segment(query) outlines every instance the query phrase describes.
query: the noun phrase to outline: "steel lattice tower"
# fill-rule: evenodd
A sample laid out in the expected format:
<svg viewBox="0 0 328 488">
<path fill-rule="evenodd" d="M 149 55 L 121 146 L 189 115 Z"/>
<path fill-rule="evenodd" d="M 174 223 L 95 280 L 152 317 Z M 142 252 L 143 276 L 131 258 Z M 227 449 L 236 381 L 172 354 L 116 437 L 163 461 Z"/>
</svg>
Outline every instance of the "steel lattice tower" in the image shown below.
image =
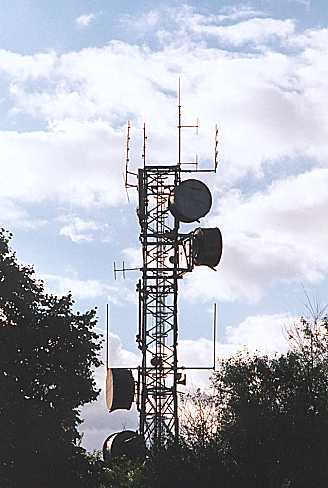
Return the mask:
<svg viewBox="0 0 328 488">
<path fill-rule="evenodd" d="M 180 232 L 179 227 L 180 222 L 191 223 L 197 221 L 208 213 L 212 204 L 212 197 L 206 185 L 198 180 L 190 179 L 182 181 L 181 177 L 183 173 L 215 172 L 217 168 L 218 129 L 215 130 L 215 147 L 213 168 L 199 170 L 197 158 L 195 163 L 182 163 L 181 158 L 181 129 L 185 127 L 198 127 L 198 123 L 194 125 L 182 125 L 181 118 L 180 85 L 179 86 L 178 124 L 178 155 L 176 164 L 168 165 L 148 164 L 146 156 L 146 131 L 144 125 L 143 136 L 143 167 L 136 173 L 129 170 L 129 157 L 130 123 L 128 124 L 125 181 L 126 188 L 137 187 L 139 200 L 137 212 L 140 226 L 140 240 L 142 247 L 142 267 L 129 269 L 140 269 L 142 276 L 136 285 L 139 296 L 139 326 L 136 340 L 142 355 L 141 366 L 135 368 L 138 372 L 136 399 L 137 407 L 140 414 L 139 436 L 131 431 L 112 434 L 106 440 L 104 446 L 104 458 L 114 456 L 118 453 L 127 453 L 140 438 L 148 447 L 160 447 L 169 439 L 177 440 L 179 435 L 178 406 L 178 384 L 185 384 L 184 369 L 213 369 L 215 365 L 215 325 L 214 329 L 214 356 L 213 367 L 186 367 L 178 364 L 178 284 L 186 272 L 191 271 L 195 265 L 204 265 L 212 268 L 216 267 L 221 257 L 222 249 L 222 237 L 218 228 L 199 228 L 186 234 Z M 131 371 L 118 368 L 109 369 L 107 360 L 106 398 L 109 411 L 131 407 L 133 394 L 133 379 Z M 117 269 L 114 262 L 114 273 L 129 271 L 123 263 L 123 269 Z M 130 177 L 137 178 L 137 183 L 128 181 Z"/>
<path fill-rule="evenodd" d="M 178 420 L 177 385 L 179 380 L 177 356 L 178 326 L 177 320 L 178 312 L 178 281 L 187 269 L 180 266 L 179 251 L 179 237 L 178 230 L 179 222 L 170 213 L 168 207 L 168 199 L 174 188 L 180 181 L 180 166 L 146 166 L 138 172 L 139 207 L 138 212 L 141 229 L 140 239 L 142 244 L 143 261 L 142 278 L 138 284 L 140 311 L 140 328 L 137 340 L 142 353 L 142 365 L 140 371 L 140 432 L 148 443 L 153 445 L 160 444 L 168 437 L 178 437 Z"/>
</svg>

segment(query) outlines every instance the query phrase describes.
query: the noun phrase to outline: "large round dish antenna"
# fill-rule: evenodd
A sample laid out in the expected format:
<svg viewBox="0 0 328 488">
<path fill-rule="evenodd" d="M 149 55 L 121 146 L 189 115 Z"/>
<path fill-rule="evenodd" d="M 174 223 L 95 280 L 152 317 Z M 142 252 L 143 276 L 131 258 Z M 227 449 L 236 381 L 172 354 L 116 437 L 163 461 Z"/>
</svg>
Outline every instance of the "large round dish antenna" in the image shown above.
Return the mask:
<svg viewBox="0 0 328 488">
<path fill-rule="evenodd" d="M 131 370 L 123 368 L 107 368 L 106 385 L 106 401 L 107 407 L 110 412 L 120 409 L 130 409 L 134 399 L 135 387 L 135 382 Z"/>
<path fill-rule="evenodd" d="M 183 181 L 175 188 L 170 197 L 169 202 L 169 208 L 172 214 L 181 222 L 190 223 L 198 220 L 206 215 L 210 210 L 212 203 L 212 196 L 207 186 L 201 181 L 194 179 L 188 179 Z"/>
<path fill-rule="evenodd" d="M 219 228 L 197 228 L 193 233 L 193 256 L 194 264 L 198 266 L 203 265 L 208 266 L 212 268 L 216 267 L 219 263 L 221 259 L 223 247 L 222 236 Z"/>
<path fill-rule="evenodd" d="M 131 459 L 144 459 L 146 454 L 146 446 L 143 437 L 135 432 L 130 430 L 126 430 L 118 433 L 114 433 L 109 436 L 105 441 L 103 447 L 103 460 L 107 463 L 116 457 L 125 456 Z"/>
</svg>

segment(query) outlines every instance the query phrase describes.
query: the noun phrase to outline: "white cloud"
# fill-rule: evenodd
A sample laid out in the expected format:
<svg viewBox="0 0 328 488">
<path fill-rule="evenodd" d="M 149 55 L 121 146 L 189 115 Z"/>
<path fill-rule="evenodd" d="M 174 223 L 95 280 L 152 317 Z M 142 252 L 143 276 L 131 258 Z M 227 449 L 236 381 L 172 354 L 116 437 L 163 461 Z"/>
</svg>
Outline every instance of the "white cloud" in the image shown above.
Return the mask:
<svg viewBox="0 0 328 488">
<path fill-rule="evenodd" d="M 63 216 L 58 219 L 61 223 L 62 222 L 66 224 L 60 228 L 59 234 L 63 236 L 67 237 L 76 243 L 81 242 L 90 242 L 96 240 L 100 240 L 108 242 L 109 238 L 109 224 L 100 224 L 93 220 L 85 220 L 77 216 L 71 215 Z"/>
<path fill-rule="evenodd" d="M 204 42 L 209 37 L 214 38 L 220 46 L 247 47 L 262 49 L 267 45 L 285 45 L 294 34 L 296 24 L 293 19 L 276 19 L 266 16 L 264 12 L 243 6 L 224 9 L 218 14 L 202 14 L 196 9 L 187 5 L 183 5 L 177 8 L 160 8 L 137 17 L 129 16 L 127 20 L 128 25 L 146 36 L 152 34 L 156 36 L 163 46 L 169 43 L 178 46 L 191 40 Z"/>
<path fill-rule="evenodd" d="M 176 103 L 175 94 L 178 75 L 182 74 L 184 121 L 189 122 L 200 116 L 200 133 L 196 143 L 191 132 L 183 134 L 183 159 L 193 161 L 196 148 L 202 162 L 212 153 L 212 133 L 207 129 L 219 121 L 222 134 L 219 171 L 215 185 L 226 190 L 217 196 L 220 206 L 217 218 L 207 221 L 223 227 L 224 252 L 220 274 L 201 269 L 193 273 L 190 293 L 199 293 L 205 300 L 214 295 L 231 301 L 246 296 L 250 301 L 261 297 L 268 283 L 280 280 L 318 281 L 327 275 L 327 258 L 322 246 L 326 245 L 326 234 L 315 227 L 313 215 L 324 222 L 326 171 L 328 155 L 327 51 L 327 29 L 296 32 L 293 21 L 272 19 L 251 15 L 242 21 L 222 26 L 223 19 L 196 14 L 193 10 L 183 9 L 179 11 L 187 26 L 178 44 L 173 41 L 157 50 L 115 41 L 102 48 L 92 48 L 60 55 L 53 53 L 25 56 L 0 50 L 0 74 L 11 89 L 13 116 L 16 111 L 35 117 L 48 128 L 33 132 L 0 131 L 1 169 L 4 183 L 0 190 L 1 199 L 22 207 L 27 203 L 72 204 L 77 219 L 82 219 L 77 207 L 117 206 L 125 202 L 122 173 L 124 166 L 124 123 L 132 118 L 131 162 L 134 167 L 140 162 L 141 140 L 138 130 L 145 119 L 150 129 L 148 142 L 149 160 L 153 162 L 176 162 Z M 259 180 L 269 174 L 278 181 L 265 191 L 246 196 L 234 189 L 240 179 L 249 175 Z M 226 41 L 236 45 L 253 40 L 256 45 L 261 45 L 262 52 L 226 50 L 218 38 L 211 36 L 211 47 L 207 45 L 209 29 L 224 29 Z M 85 229 L 82 233 L 77 220 L 62 231 L 76 240 L 94 238 Z M 270 41 L 276 36 L 293 48 L 289 53 Z M 307 174 L 300 164 L 294 165 L 300 158 L 315 169 Z M 157 28 L 155 9 L 147 20 Z M 308 203 L 308 188 L 319 188 L 311 193 L 312 203 Z M 284 174 L 293 172 L 294 176 L 283 182 Z M 302 239 L 303 228 L 307 228 L 307 239 Z"/>
<path fill-rule="evenodd" d="M 122 250 L 122 254 L 126 257 L 128 264 L 128 266 L 135 267 L 142 267 L 142 251 L 141 247 L 139 248 L 127 248 Z"/>
<path fill-rule="evenodd" d="M 51 292 L 56 294 L 61 295 L 71 292 L 75 298 L 80 299 L 94 298 L 106 295 L 110 290 L 109 285 L 97 280 L 81 280 L 76 278 L 72 278 L 58 275 L 48 274 L 44 274 L 40 277 L 45 281 L 47 287 Z"/>
<path fill-rule="evenodd" d="M 216 22 L 228 21 L 226 20 L 233 21 L 238 20 L 243 18 L 264 16 L 264 12 L 253 8 L 249 6 L 240 4 L 242 5 L 224 7 L 220 10 L 220 14 L 210 16 L 218 21 Z"/>
<path fill-rule="evenodd" d="M 297 322 L 297 318 L 284 314 L 274 314 L 270 315 L 262 315 L 248 316 L 240 323 L 226 327 L 224 336 L 216 344 L 216 368 L 218 365 L 218 361 L 224 360 L 238 353 L 246 350 L 252 353 L 266 354 L 270 356 L 286 353 L 290 348 L 287 338 L 287 331 L 291 326 Z M 213 364 L 213 341 L 202 337 L 196 340 L 179 340 L 179 365 L 187 367 L 211 367 Z M 186 390 L 200 387 L 207 388 L 209 379 L 212 373 L 211 371 L 193 370 L 186 370 L 187 378 Z"/>
<path fill-rule="evenodd" d="M 18 80 L 22 82 L 29 80 L 47 79 L 49 75 L 52 71 L 57 58 L 56 52 L 38 53 L 31 55 L 21 55 L 11 51 L 0 49 L 0 72 L 4 74 L 8 74 L 11 80 Z"/>
<path fill-rule="evenodd" d="M 96 17 L 97 16 L 93 13 L 88 13 L 90 14 L 83 14 L 78 17 L 75 19 L 75 23 L 81 28 L 85 28 L 95 21 Z"/>
<path fill-rule="evenodd" d="M 40 277 L 45 283 L 47 289 L 52 293 L 59 295 L 63 295 L 71 292 L 75 300 L 76 299 L 93 299 L 99 297 L 107 297 L 108 302 L 119 305 L 136 302 L 136 297 L 133 289 L 130 288 L 127 284 L 118 286 L 111 285 L 107 282 L 94 279 L 89 279 L 83 280 L 76 277 L 71 277 L 44 273 Z"/>
<path fill-rule="evenodd" d="M 204 15 L 196 14 L 193 9 L 186 9 L 183 14 L 179 13 L 177 23 L 183 26 L 184 30 L 193 34 L 209 36 L 214 36 L 218 42 L 234 46 L 242 46 L 250 43 L 257 47 L 261 47 L 265 44 L 272 41 L 285 41 L 295 33 L 295 22 L 290 19 L 282 20 L 265 17 L 254 17 L 255 11 L 243 10 L 238 13 L 233 11 L 230 15 L 224 16 Z M 251 18 L 227 25 L 220 25 L 222 20 L 232 20 L 236 21 L 248 16 L 253 17 Z"/>
<path fill-rule="evenodd" d="M 299 4 L 305 7 L 307 9 L 305 10 L 310 10 L 311 6 L 311 0 L 288 0 L 289 3 L 294 3 Z"/>
<path fill-rule="evenodd" d="M 212 149 L 209 145 L 212 135 L 206 136 L 208 128 L 219 122 L 222 133 L 222 172 L 225 178 L 242 176 L 250 172 L 259 176 L 263 173 L 266 162 L 289 158 L 293 160 L 301 155 L 326 164 L 328 152 L 326 142 L 328 129 L 326 115 L 328 109 L 325 95 L 327 86 L 325 69 L 326 41 L 317 39 L 314 47 L 313 34 L 307 33 L 301 42 L 300 35 L 291 36 L 288 44 L 303 43 L 296 52 L 287 54 L 271 48 L 260 54 L 241 53 L 222 50 L 219 46 L 209 48 L 203 44 L 193 45 L 190 35 L 177 47 L 171 44 L 158 51 L 115 42 L 104 48 L 89 49 L 57 56 L 50 55 L 47 61 L 18 55 L 8 64 L 6 51 L 0 59 L 0 68 L 12 81 L 11 93 L 16 110 L 41 118 L 49 124 L 50 130 L 44 137 L 50 138 L 56 127 L 69 131 L 69 125 L 76 128 L 81 122 L 121 128 L 128 118 L 133 119 L 133 143 L 134 155 L 139 155 L 135 129 L 146 119 L 151 130 L 149 142 L 150 157 L 156 161 L 175 159 L 175 99 L 171 96 L 175 94 L 178 74 L 183 73 L 183 107 L 186 121 L 200 115 L 201 129 L 197 142 L 198 155 L 203 159 L 208 157 Z M 191 134 L 185 134 L 184 158 L 193 161 L 196 142 L 191 143 Z M 24 81 L 35 80 L 40 70 L 39 79 L 50 79 L 41 89 Z M 123 133 L 120 145 L 110 159 L 123 160 Z M 273 19 L 251 19 L 250 21 L 269 22 Z M 87 142 L 95 144 L 91 132 Z M 24 65 L 23 82 L 19 80 Z M 234 28 L 241 23 L 223 27 Z M 133 86 L 128 82 L 133 76 Z"/>
<path fill-rule="evenodd" d="M 290 348 L 287 337 L 287 331 L 298 319 L 284 314 L 275 314 L 271 315 L 264 315 L 250 316 L 236 326 L 228 326 L 225 333 L 229 345 L 239 350 L 244 347 L 251 352 L 258 352 L 261 354 L 273 355 L 277 353 L 286 353 Z"/>
<path fill-rule="evenodd" d="M 39 229 L 47 224 L 47 219 L 39 219 L 31 216 L 29 212 L 20 205 L 8 198 L 0 198 L 0 217 L 1 225 L 6 227 L 9 230 L 17 229 L 32 230 Z"/>
<path fill-rule="evenodd" d="M 207 219 L 207 226 L 219 226 L 223 234 L 223 257 L 217 273 L 207 269 L 196 269 L 186 281 L 186 293 L 192 301 L 194 298 L 232 300 L 246 298 L 251 301 L 257 301 L 265 292 L 269 284 L 296 281 L 314 283 L 322 281 L 328 273 L 328 259 L 326 251 L 328 244 L 328 233 L 326 229 L 326 213 L 328 205 L 328 194 L 326 190 L 328 183 L 328 169 L 315 169 L 305 173 L 272 183 L 266 190 L 247 196 L 238 191 L 224 192 L 218 200 L 220 204 L 217 214 Z"/>
<path fill-rule="evenodd" d="M 156 28 L 161 20 L 161 15 L 159 10 L 150 10 L 150 11 L 139 16 L 126 15 L 121 21 L 123 25 L 127 26 L 140 33 L 144 34 L 147 30 Z"/>
<path fill-rule="evenodd" d="M 20 133 L 11 131 L 5 132 L 0 132 L 1 160 L 2 180 L 7 183 L 0 188 L 0 196 L 22 202 L 37 202 L 46 201 L 58 203 L 69 202 L 77 206 L 108 205 L 116 205 L 124 200 L 123 183 L 121 174 L 123 155 L 123 134 L 112 129 L 107 123 L 67 123 L 63 125 L 58 125 L 49 131 L 40 131 Z"/>
<path fill-rule="evenodd" d="M 218 38 L 218 40 L 234 46 L 241 46 L 248 43 L 252 43 L 260 46 L 271 40 L 285 40 L 295 32 L 295 23 L 291 20 L 279 20 L 268 18 L 253 18 L 234 25 L 224 26 L 198 25 L 195 26 L 195 32 L 208 35 L 214 36 Z"/>
<path fill-rule="evenodd" d="M 122 20 L 123 24 L 134 31 L 140 36 L 145 36 L 155 34 L 164 44 L 168 42 L 179 44 L 180 40 L 186 40 L 188 36 L 213 35 L 222 41 L 238 45 L 245 43 L 250 41 L 254 43 L 260 39 L 267 40 L 273 36 L 278 39 L 286 36 L 287 29 L 289 33 L 291 21 L 287 21 L 287 23 L 268 18 L 261 22 L 264 13 L 247 6 L 229 7 L 220 9 L 219 14 L 212 14 L 208 12 L 204 14 L 199 13 L 196 9 L 188 5 L 184 4 L 177 7 L 159 7 L 137 16 L 133 15 L 127 15 Z M 267 26 L 267 32 L 262 28 Z"/>
</svg>

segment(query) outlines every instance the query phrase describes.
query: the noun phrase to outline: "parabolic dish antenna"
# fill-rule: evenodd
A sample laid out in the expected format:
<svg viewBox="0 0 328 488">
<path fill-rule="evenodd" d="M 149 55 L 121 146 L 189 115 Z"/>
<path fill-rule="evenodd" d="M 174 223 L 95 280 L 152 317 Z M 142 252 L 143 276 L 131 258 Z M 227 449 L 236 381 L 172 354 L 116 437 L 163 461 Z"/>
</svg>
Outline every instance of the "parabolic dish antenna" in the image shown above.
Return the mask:
<svg viewBox="0 0 328 488">
<path fill-rule="evenodd" d="M 110 462 L 113 458 L 118 457 L 125 455 L 127 457 L 131 459 L 143 459 L 146 454 L 146 446 L 143 437 L 135 432 L 130 430 L 128 430 L 115 433 L 111 434 L 105 441 L 103 447 L 103 458 L 105 462 Z"/>
<path fill-rule="evenodd" d="M 195 179 L 188 179 L 183 181 L 175 188 L 170 197 L 169 202 L 169 208 L 172 214 L 181 222 L 190 223 L 198 220 L 206 215 L 209 211 L 212 205 L 212 198 L 209 188 L 202 182 Z"/>
</svg>

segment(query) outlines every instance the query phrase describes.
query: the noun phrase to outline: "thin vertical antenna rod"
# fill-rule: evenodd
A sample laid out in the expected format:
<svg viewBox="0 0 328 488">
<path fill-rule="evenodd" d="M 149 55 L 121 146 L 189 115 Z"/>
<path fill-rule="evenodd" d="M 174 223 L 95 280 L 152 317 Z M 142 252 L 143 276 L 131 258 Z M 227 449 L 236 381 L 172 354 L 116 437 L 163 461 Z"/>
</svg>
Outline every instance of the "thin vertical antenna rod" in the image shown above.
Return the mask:
<svg viewBox="0 0 328 488">
<path fill-rule="evenodd" d="M 182 128 L 195 128 L 196 130 L 196 134 L 198 134 L 198 130 L 199 124 L 197 118 L 196 124 L 187 125 L 183 124 L 182 123 L 182 116 L 181 95 L 181 80 L 179 77 L 178 86 L 178 127 L 177 125 L 178 131 L 178 162 L 177 167 L 178 165 L 178 170 L 181 171 L 182 159 L 181 161 L 182 151 L 182 143 L 181 139 L 182 135 Z M 196 163 L 192 163 L 190 164 L 194 164 Z"/>
<path fill-rule="evenodd" d="M 146 163 L 146 143 L 147 139 L 146 130 L 146 125 L 144 122 L 143 129 L 143 155 L 142 153 L 143 165 L 145 169 Z"/>
<path fill-rule="evenodd" d="M 218 137 L 219 131 L 218 132 L 218 127 L 216 124 L 215 129 L 215 135 L 214 152 L 214 172 L 216 172 L 218 165 L 218 147 L 219 141 Z"/>
<path fill-rule="evenodd" d="M 109 365 L 109 305 L 107 302 L 106 307 L 106 367 L 108 371 Z"/>
<path fill-rule="evenodd" d="M 132 122 L 128 121 L 127 129 L 126 146 L 126 152 L 125 169 L 125 173 L 123 176 L 128 200 L 129 202 L 128 189 L 129 188 L 135 188 L 138 186 L 133 181 L 129 181 L 134 178 L 132 177 L 137 177 L 137 173 L 129 169 L 130 159 L 130 141 L 131 137 L 130 133 L 131 129 L 131 123 Z"/>
<path fill-rule="evenodd" d="M 126 149 L 126 156 L 125 175 L 125 185 L 127 188 L 128 184 L 128 179 L 129 165 L 130 157 L 129 159 L 130 143 L 130 131 L 131 125 L 129 120 L 128 122 L 127 130 Z"/>
<path fill-rule="evenodd" d="M 181 164 L 181 130 L 182 126 L 181 111 L 181 81 L 179 77 L 178 86 L 178 165 L 180 168 Z"/>
<path fill-rule="evenodd" d="M 213 327 L 213 370 L 215 370 L 216 362 L 216 344 L 217 326 L 217 305 L 218 304 L 214 303 L 214 308 Z"/>
</svg>

